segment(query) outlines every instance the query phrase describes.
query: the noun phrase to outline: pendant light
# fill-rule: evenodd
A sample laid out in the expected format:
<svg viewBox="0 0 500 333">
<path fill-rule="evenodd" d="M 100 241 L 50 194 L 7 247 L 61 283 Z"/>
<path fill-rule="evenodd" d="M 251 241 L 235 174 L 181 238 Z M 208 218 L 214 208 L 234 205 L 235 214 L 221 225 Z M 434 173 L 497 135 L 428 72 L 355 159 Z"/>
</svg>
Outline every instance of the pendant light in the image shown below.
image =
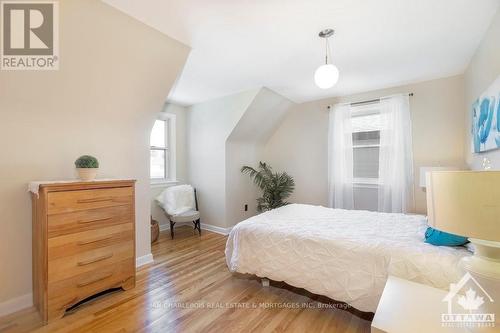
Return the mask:
<svg viewBox="0 0 500 333">
<path fill-rule="evenodd" d="M 319 32 L 319 37 L 324 38 L 326 51 L 325 58 L 325 64 L 317 68 L 315 72 L 314 79 L 317 86 L 322 89 L 328 89 L 334 86 L 337 82 L 339 78 L 339 71 L 337 67 L 329 62 L 329 54 L 331 55 L 328 38 L 334 34 L 334 29 L 326 29 Z"/>
</svg>

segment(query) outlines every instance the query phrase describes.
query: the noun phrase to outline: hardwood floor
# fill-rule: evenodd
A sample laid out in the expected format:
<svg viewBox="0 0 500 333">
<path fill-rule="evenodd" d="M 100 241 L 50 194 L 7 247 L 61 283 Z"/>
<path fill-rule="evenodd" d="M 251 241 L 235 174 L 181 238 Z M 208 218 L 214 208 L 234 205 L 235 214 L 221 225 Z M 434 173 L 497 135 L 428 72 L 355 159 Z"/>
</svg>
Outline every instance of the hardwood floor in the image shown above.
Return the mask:
<svg viewBox="0 0 500 333">
<path fill-rule="evenodd" d="M 28 309 L 0 319 L 0 332 L 189 332 L 370 332 L 370 322 L 362 319 L 346 311 L 326 306 L 305 295 L 287 289 L 274 287 L 262 287 L 260 281 L 252 277 L 240 275 L 231 275 L 226 266 L 224 252 L 226 237 L 211 232 L 203 231 L 201 238 L 188 227 L 178 227 L 174 241 L 170 239 L 168 232 L 161 233 L 159 241 L 152 246 L 155 263 L 138 270 L 136 288 L 126 291 L 118 291 L 92 300 L 60 319 L 43 327 L 34 309 Z"/>
</svg>

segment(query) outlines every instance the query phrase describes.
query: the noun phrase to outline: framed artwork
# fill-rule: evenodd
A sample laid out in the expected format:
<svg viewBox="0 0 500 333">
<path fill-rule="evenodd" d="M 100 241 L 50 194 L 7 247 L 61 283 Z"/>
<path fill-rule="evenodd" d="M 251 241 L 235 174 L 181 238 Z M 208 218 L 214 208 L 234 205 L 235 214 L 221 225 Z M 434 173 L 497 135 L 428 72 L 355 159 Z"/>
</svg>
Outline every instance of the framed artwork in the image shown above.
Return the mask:
<svg viewBox="0 0 500 333">
<path fill-rule="evenodd" d="M 490 86 L 472 105 L 472 149 L 473 153 L 478 153 L 500 148 L 500 75 Z"/>
</svg>

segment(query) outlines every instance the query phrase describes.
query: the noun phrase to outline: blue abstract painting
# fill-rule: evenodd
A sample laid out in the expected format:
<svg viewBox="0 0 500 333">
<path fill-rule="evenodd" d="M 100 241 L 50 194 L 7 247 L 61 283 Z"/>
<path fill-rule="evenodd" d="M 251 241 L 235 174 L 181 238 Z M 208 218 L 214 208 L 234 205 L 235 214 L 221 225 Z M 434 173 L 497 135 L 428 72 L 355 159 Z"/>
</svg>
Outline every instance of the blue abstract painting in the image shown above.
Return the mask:
<svg viewBox="0 0 500 333">
<path fill-rule="evenodd" d="M 490 86 L 472 105 L 472 152 L 477 153 L 500 148 L 500 75 Z"/>
</svg>

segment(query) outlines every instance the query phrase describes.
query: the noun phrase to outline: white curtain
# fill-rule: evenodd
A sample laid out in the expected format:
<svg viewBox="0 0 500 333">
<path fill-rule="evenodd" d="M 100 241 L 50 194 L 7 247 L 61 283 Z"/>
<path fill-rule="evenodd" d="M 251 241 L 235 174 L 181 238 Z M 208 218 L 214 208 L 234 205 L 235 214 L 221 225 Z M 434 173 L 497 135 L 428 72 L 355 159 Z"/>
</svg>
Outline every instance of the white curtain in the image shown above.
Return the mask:
<svg viewBox="0 0 500 333">
<path fill-rule="evenodd" d="M 329 203 L 330 207 L 349 209 L 354 209 L 353 188 L 353 153 L 352 138 L 351 107 L 347 104 L 339 104 L 332 108 L 329 115 L 329 133 L 328 176 Z"/>
<path fill-rule="evenodd" d="M 385 98 L 382 98 L 380 102 L 380 108 L 382 128 L 380 132 L 379 178 L 380 183 L 378 193 L 378 210 L 382 212 L 389 212 L 406 213 L 412 211 L 414 207 L 414 189 L 413 185 L 414 181 L 413 164 L 412 141 L 411 120 L 409 106 L 409 99 L 407 95 L 397 95 Z"/>
</svg>

